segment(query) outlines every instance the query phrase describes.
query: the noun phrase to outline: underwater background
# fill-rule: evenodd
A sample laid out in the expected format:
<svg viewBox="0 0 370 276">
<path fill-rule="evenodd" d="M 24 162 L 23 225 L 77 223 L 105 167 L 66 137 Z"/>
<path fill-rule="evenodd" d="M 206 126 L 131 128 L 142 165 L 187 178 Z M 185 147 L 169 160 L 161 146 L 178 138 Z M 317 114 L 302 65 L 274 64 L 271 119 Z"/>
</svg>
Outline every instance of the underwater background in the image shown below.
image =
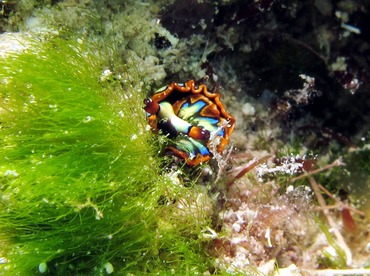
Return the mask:
<svg viewBox="0 0 370 276">
<path fill-rule="evenodd" d="M 0 3 L 0 275 L 243 275 L 370 275 L 370 41 L 369 2 L 364 0 L 318 1 L 263 0 L 255 1 L 226 0 L 156 1 L 74 1 L 9 0 Z M 181 86 L 189 80 L 205 84 L 209 91 L 219 93 L 222 105 L 235 120 L 235 126 L 222 153 L 213 152 L 211 160 L 192 166 L 166 149 L 179 142 L 175 138 L 151 131 L 142 101 L 175 81 Z M 181 137 L 190 138 L 190 133 L 181 133 Z"/>
</svg>

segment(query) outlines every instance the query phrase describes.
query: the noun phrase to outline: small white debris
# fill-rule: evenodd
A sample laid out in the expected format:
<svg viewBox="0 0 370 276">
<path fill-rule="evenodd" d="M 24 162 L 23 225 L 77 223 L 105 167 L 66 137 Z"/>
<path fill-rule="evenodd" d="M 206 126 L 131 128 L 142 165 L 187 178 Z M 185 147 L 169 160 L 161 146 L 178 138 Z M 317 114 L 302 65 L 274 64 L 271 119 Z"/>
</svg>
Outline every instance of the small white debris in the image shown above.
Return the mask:
<svg viewBox="0 0 370 276">
<path fill-rule="evenodd" d="M 38 268 L 40 273 L 45 273 L 47 270 L 47 264 L 45 262 L 41 262 L 43 263 L 40 263 Z"/>
<path fill-rule="evenodd" d="M 370 243 L 367 243 L 366 248 L 365 246 L 365 251 L 369 253 L 370 253 Z"/>
<path fill-rule="evenodd" d="M 99 220 L 103 218 L 104 217 L 103 213 L 99 210 L 97 205 L 93 204 L 90 199 L 91 198 L 88 198 L 86 203 L 82 204 L 79 204 L 75 207 L 77 207 L 76 211 L 79 211 L 84 208 L 90 207 L 94 209 L 96 213 L 95 218 L 97 220 Z"/>
<path fill-rule="evenodd" d="M 258 267 L 258 271 L 264 275 L 272 275 L 272 274 L 276 269 L 276 260 L 274 259 L 271 260 Z M 282 273 L 281 275 L 283 275 Z"/>
<path fill-rule="evenodd" d="M 294 187 L 291 185 L 289 185 L 286 190 L 286 193 L 289 193 L 294 191 Z"/>
<path fill-rule="evenodd" d="M 279 268 L 274 274 L 276 276 L 280 275 L 291 276 L 298 276 L 302 275 L 300 270 L 296 265 L 292 264 L 287 267 L 283 268 Z"/>
<path fill-rule="evenodd" d="M 347 23 L 343 23 L 342 22 L 341 27 L 344 29 L 352 33 L 359 34 L 357 35 L 361 34 L 361 30 L 358 28 L 352 25 L 346 24 Z"/>
<path fill-rule="evenodd" d="M 331 65 L 330 63 L 330 69 L 333 71 L 346 71 L 347 69 L 347 65 L 346 58 L 341 56 L 340 56 L 336 58 L 335 63 L 334 61 Z"/>
<path fill-rule="evenodd" d="M 108 69 L 105 69 L 102 73 L 100 77 L 100 81 L 104 82 L 105 81 L 112 75 L 112 71 Z"/>
<path fill-rule="evenodd" d="M 57 109 L 57 105 L 55 104 L 49 104 L 48 107 L 52 109 Z"/>
<path fill-rule="evenodd" d="M 31 94 L 29 97 L 29 103 L 32 104 L 36 104 L 37 102 L 36 97 L 35 96 Z M 32 87 L 26 87 L 30 89 Z"/>
<path fill-rule="evenodd" d="M 268 247 L 272 248 L 270 247 L 272 247 L 271 238 L 271 232 L 269 227 L 266 231 L 265 238 L 267 239 Z"/>
<path fill-rule="evenodd" d="M 106 262 L 103 266 L 107 274 L 110 274 L 114 272 L 114 268 L 112 264 L 110 262 Z"/>
<path fill-rule="evenodd" d="M 245 103 L 242 107 L 242 111 L 244 115 L 249 116 L 254 116 L 255 114 L 255 109 L 253 105 L 249 103 Z"/>
<path fill-rule="evenodd" d="M 335 248 L 331 246 L 328 246 L 322 250 L 326 250 L 324 251 L 329 254 L 334 258 L 338 257 L 338 254 Z"/>
<path fill-rule="evenodd" d="M 257 167 L 257 174 L 258 178 L 262 183 L 262 179 L 263 175 L 268 174 L 286 174 L 293 175 L 298 173 L 302 170 L 303 166 L 303 162 L 299 160 L 305 160 L 305 156 L 301 157 L 297 155 L 298 156 L 293 156 L 287 157 L 284 159 L 280 165 L 269 167 L 269 165 L 265 163 Z"/>
<path fill-rule="evenodd" d="M 237 236 L 233 237 L 230 239 L 231 244 L 239 244 L 247 241 L 248 240 L 244 237 Z"/>
<path fill-rule="evenodd" d="M 349 14 L 347 12 L 339 11 L 335 11 L 335 16 L 340 20 L 343 22 L 348 22 L 349 20 Z"/>
<path fill-rule="evenodd" d="M 214 239 L 218 238 L 218 235 L 214 230 L 207 226 L 206 228 L 207 229 L 201 232 L 203 232 L 203 237 L 207 239 Z M 207 231 L 209 232 L 207 233 L 206 231 Z"/>
<path fill-rule="evenodd" d="M 7 170 L 4 172 L 4 176 L 8 176 L 17 177 L 18 175 L 18 173 L 14 170 Z"/>
<path fill-rule="evenodd" d="M 137 134 L 133 134 L 130 139 L 132 141 L 137 139 L 138 138 Z"/>
<path fill-rule="evenodd" d="M 235 222 L 232 226 L 233 231 L 238 233 L 238 231 L 239 233 L 241 229 L 241 225 L 237 222 Z"/>
<path fill-rule="evenodd" d="M 91 116 L 86 116 L 86 117 L 83 121 L 83 123 L 88 123 L 95 120 L 95 118 Z"/>
</svg>

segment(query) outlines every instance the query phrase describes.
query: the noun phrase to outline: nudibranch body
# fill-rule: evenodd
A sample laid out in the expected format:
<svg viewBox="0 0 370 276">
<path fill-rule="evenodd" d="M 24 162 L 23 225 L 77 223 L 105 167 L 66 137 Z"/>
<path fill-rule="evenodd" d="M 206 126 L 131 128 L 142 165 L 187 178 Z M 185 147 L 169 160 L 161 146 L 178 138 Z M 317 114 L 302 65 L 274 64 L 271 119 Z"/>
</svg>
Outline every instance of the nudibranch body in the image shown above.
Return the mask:
<svg viewBox="0 0 370 276">
<path fill-rule="evenodd" d="M 235 118 L 227 113 L 224 107 L 220 101 L 220 95 L 216 93 L 210 93 L 205 84 L 196 85 L 193 79 L 185 83 L 173 83 L 157 91 L 152 97 L 144 100 L 145 108 L 148 118 L 148 122 L 154 132 L 161 131 L 175 142 L 166 148 L 177 156 L 185 160 L 188 165 L 193 166 L 197 165 L 210 159 L 217 153 L 221 154 L 228 143 L 235 124 Z"/>
</svg>

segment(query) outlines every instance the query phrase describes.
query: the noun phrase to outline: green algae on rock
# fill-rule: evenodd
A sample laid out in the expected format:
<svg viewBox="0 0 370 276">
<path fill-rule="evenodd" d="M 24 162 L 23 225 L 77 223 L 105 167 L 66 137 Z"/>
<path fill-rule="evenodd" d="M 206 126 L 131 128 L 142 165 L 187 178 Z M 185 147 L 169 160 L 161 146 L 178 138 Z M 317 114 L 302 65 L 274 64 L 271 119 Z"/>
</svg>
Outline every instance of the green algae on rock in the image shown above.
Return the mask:
<svg viewBox="0 0 370 276">
<path fill-rule="evenodd" d="M 160 204 L 160 199 L 168 195 L 169 186 L 178 198 L 192 189 L 182 189 L 181 185 L 176 186 L 166 177 L 160 174 L 150 141 L 150 132 L 145 131 L 146 120 L 142 105 L 143 94 L 139 88 L 140 78 L 131 76 L 133 81 L 118 81 L 119 77 L 106 79 L 101 57 L 92 54 L 83 43 L 53 38 L 49 38 L 42 42 L 33 41 L 30 46 L 17 53 L 9 53 L 0 60 L 0 86 L 1 142 L 0 165 L 0 254 L 1 259 L 0 272 L 22 275 L 35 273 L 68 274 L 97 274 L 117 272 L 161 272 L 173 269 L 177 271 L 206 271 L 207 262 L 202 256 L 202 247 L 197 238 L 202 228 L 192 226 L 208 218 L 188 219 L 186 227 L 179 230 L 161 225 L 172 225 L 171 214 L 176 209 L 173 204 Z M 181 214 L 181 220 L 187 215 Z"/>
</svg>

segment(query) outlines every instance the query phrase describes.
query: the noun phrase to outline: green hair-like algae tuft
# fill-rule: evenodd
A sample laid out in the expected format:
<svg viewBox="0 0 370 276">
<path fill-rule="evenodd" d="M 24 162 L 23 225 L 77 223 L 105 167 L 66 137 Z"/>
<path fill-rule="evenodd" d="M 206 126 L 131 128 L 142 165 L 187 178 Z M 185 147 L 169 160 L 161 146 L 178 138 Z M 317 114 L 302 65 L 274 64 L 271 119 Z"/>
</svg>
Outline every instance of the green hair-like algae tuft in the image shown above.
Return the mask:
<svg viewBox="0 0 370 276">
<path fill-rule="evenodd" d="M 162 175 L 156 164 L 160 163 L 150 142 L 151 132 L 145 131 L 146 121 L 141 105 L 143 96 L 135 87 L 140 81 L 139 77 L 132 76 L 132 83 L 122 87 L 121 83 L 110 82 L 101 83 L 101 73 L 104 68 L 104 57 L 98 57 L 85 45 L 57 38 L 51 38 L 41 43 L 33 41 L 20 53 L 9 53 L 0 60 L 1 71 L 0 76 L 1 151 L 0 156 L 0 255 L 1 259 L 0 274 L 25 275 L 44 273 L 64 275 L 136 272 L 155 273 L 169 271 L 207 271 L 209 265 L 201 242 L 197 238 L 202 230 L 198 225 L 207 225 L 208 221 L 206 215 L 202 222 L 177 213 L 177 206 L 159 203 L 159 198 L 170 197 L 169 191 L 179 197 L 197 193 L 195 187 L 183 187 L 174 185 L 168 177 Z M 182 225 L 185 218 L 188 225 Z"/>
</svg>

